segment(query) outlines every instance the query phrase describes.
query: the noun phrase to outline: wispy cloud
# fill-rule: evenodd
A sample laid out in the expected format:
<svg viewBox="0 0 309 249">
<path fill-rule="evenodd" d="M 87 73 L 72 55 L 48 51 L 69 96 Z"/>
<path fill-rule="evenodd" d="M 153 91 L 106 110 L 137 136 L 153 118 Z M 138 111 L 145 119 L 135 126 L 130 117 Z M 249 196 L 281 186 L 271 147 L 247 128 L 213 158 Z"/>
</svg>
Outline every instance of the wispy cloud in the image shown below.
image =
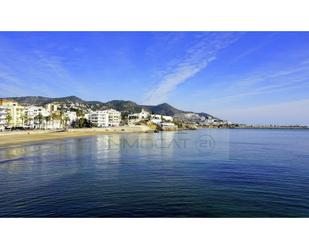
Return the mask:
<svg viewBox="0 0 309 249">
<path fill-rule="evenodd" d="M 165 101 L 170 93 L 175 90 L 178 86 L 194 76 L 201 71 L 207 67 L 210 63 L 216 59 L 218 53 L 223 49 L 227 47 L 233 43 L 239 38 L 240 34 L 230 33 L 225 32 L 223 33 L 208 33 L 200 34 L 196 42 L 190 47 L 187 50 L 184 57 L 183 57 L 178 60 L 164 72 L 162 77 L 156 87 L 149 92 L 145 103 L 152 104 L 156 104 Z"/>
<path fill-rule="evenodd" d="M 229 64 L 233 64 L 238 62 L 247 57 L 248 57 L 257 52 L 270 43 L 277 35 L 277 33 L 276 33 L 270 32 L 272 33 L 265 33 L 265 37 L 263 41 L 254 45 L 253 47 L 243 51 L 243 52 L 239 54 L 230 61 Z"/>
<path fill-rule="evenodd" d="M 36 90 L 29 86 L 25 87 L 25 83 L 26 83 L 21 77 L 17 76 L 17 72 L 18 70 L 17 68 L 16 71 L 11 67 L 4 64 L 0 64 L 0 89 L 1 89 L 0 93 L 0 97 L 14 96 L 23 95 L 27 94 L 29 90 Z M 39 89 L 38 92 L 39 94 L 41 89 Z"/>
<path fill-rule="evenodd" d="M 279 96 L 274 93 L 281 93 L 279 92 L 287 93 L 292 90 L 297 89 L 305 89 L 309 88 L 309 60 L 303 60 L 297 63 L 283 67 L 280 65 L 267 65 L 252 72 L 248 75 L 238 75 L 236 80 L 226 80 L 223 82 L 217 82 L 211 86 L 210 85 L 206 91 L 200 91 L 193 94 L 197 97 L 203 97 L 207 102 L 209 104 L 221 105 L 232 104 L 236 101 L 241 101 L 242 98 L 260 95 L 270 94 L 274 94 L 274 96 Z M 263 101 L 268 101 L 272 99 L 266 99 Z"/>
<path fill-rule="evenodd" d="M 204 99 L 205 105 L 200 108 L 207 108 L 208 112 L 231 121 L 249 123 L 259 123 L 304 124 L 309 125 L 308 93 L 309 91 L 309 62 L 306 58 L 295 63 L 283 66 L 280 62 L 272 64 L 268 64 L 245 75 L 238 75 L 236 79 L 217 82 L 204 91 L 200 91 L 194 94 L 195 98 Z"/>
<path fill-rule="evenodd" d="M 10 42 L 1 40 L 0 69 L 0 85 L 1 89 L 0 96 L 1 97 L 31 95 L 36 94 L 34 95 L 55 96 L 58 89 L 60 89 L 69 94 L 77 94 L 83 92 L 77 88 L 81 84 L 75 84 L 76 82 L 71 75 L 65 64 L 63 57 L 58 56 L 54 56 L 52 52 L 48 53 L 35 49 L 22 50 L 14 46 L 14 43 L 10 44 Z M 74 92 L 68 92 L 69 89 Z"/>
</svg>

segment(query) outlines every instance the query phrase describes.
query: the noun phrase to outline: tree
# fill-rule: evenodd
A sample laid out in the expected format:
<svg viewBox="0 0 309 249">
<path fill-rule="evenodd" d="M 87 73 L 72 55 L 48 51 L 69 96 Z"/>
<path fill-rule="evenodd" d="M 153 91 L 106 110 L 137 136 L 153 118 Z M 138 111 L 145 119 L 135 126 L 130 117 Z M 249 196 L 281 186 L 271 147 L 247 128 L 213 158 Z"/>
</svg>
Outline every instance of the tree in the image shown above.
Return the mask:
<svg viewBox="0 0 309 249">
<path fill-rule="evenodd" d="M 6 122 L 8 126 L 10 125 L 12 120 L 12 117 L 9 111 L 6 116 Z"/>
<path fill-rule="evenodd" d="M 72 127 L 75 128 L 89 128 L 93 127 L 93 124 L 88 120 L 84 118 L 81 118 L 77 119 L 78 120 L 72 122 Z"/>
<path fill-rule="evenodd" d="M 59 117 L 61 124 L 62 128 L 65 124 L 65 120 L 64 111 L 62 110 L 60 110 Z"/>
<path fill-rule="evenodd" d="M 46 122 L 52 121 L 51 120 L 51 116 L 47 116 L 44 118 Z"/>
<path fill-rule="evenodd" d="M 46 116 L 44 117 L 45 121 L 45 129 L 47 129 L 47 124 L 50 120 L 51 122 L 51 116 Z"/>
<path fill-rule="evenodd" d="M 61 112 L 57 111 L 58 112 L 53 112 L 52 114 L 52 118 L 51 116 L 53 123 L 53 127 L 55 125 L 54 121 L 56 120 L 60 121 L 61 125 L 62 123 L 62 119 Z"/>
<path fill-rule="evenodd" d="M 40 112 L 35 118 L 35 120 L 39 123 L 39 127 L 40 129 L 44 118 L 42 114 Z"/>
<path fill-rule="evenodd" d="M 63 120 L 64 118 L 64 122 L 66 129 L 68 127 L 68 123 L 70 120 L 68 116 L 64 116 Z"/>
<path fill-rule="evenodd" d="M 54 120 L 59 120 L 60 118 L 58 113 L 57 112 L 53 112 L 51 117 L 53 121 Z"/>
<path fill-rule="evenodd" d="M 30 119 L 28 115 L 28 114 L 27 112 L 24 116 L 24 122 L 25 124 L 29 124 Z"/>
<path fill-rule="evenodd" d="M 79 109 L 74 110 L 76 113 L 77 117 L 83 117 L 84 115 L 83 111 Z"/>
<path fill-rule="evenodd" d="M 23 126 L 28 123 L 28 115 L 25 113 L 23 113 L 20 117 L 20 118 L 22 122 L 22 126 Z"/>
</svg>

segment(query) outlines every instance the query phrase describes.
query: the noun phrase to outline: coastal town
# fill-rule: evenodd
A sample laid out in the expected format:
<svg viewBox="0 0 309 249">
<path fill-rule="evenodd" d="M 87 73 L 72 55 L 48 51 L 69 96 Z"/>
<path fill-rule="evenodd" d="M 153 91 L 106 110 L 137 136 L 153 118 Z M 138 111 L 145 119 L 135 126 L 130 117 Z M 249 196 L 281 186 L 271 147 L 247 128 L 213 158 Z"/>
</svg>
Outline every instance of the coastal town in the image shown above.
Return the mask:
<svg viewBox="0 0 309 249">
<path fill-rule="evenodd" d="M 16 101 L 8 99 L 0 99 L 0 131 L 29 130 L 58 130 L 65 129 L 88 128 L 103 128 L 129 126 L 149 126 L 156 130 L 174 130 L 182 128 L 196 129 L 198 126 L 225 125 L 229 123 L 211 117 L 207 118 L 194 113 L 183 113 L 172 116 L 153 113 L 142 108 L 140 112 L 132 113 L 123 113 L 114 109 L 105 109 L 93 110 L 93 108 L 86 108 L 78 103 L 62 103 L 58 102 L 49 103 L 43 106 L 27 105 L 20 104 Z"/>
<path fill-rule="evenodd" d="M 74 101 L 55 101 L 40 105 L 22 104 L 13 99 L 6 98 L 0 100 L 0 131 L 7 133 L 14 131 L 28 131 L 41 130 L 50 131 L 77 130 L 83 128 L 94 128 L 98 129 L 105 128 L 105 131 L 126 131 L 131 130 L 136 131 L 148 129 L 155 131 L 173 131 L 183 129 L 212 128 L 304 128 L 308 127 L 295 125 L 291 126 L 268 125 L 249 125 L 233 123 L 219 119 L 207 114 L 202 115 L 197 113 L 189 112 L 178 112 L 173 115 L 165 115 L 148 110 L 144 108 L 140 108 L 138 112 L 132 112 L 107 108 L 106 106 L 88 105 Z"/>
</svg>

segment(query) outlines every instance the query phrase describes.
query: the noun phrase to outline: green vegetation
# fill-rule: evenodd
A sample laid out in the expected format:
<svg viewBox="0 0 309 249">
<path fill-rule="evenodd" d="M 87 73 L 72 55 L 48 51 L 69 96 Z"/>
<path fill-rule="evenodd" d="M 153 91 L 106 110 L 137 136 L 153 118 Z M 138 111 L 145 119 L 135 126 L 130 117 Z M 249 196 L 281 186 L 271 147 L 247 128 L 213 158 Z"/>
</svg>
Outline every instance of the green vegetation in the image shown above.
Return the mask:
<svg viewBox="0 0 309 249">
<path fill-rule="evenodd" d="M 89 128 L 93 127 L 92 123 L 88 120 L 84 118 L 81 118 L 77 119 L 78 120 L 72 122 L 72 127 L 75 128 Z"/>
<path fill-rule="evenodd" d="M 32 105 L 43 106 L 50 103 L 56 103 L 60 104 L 71 103 L 79 104 L 82 108 L 86 109 L 89 108 L 93 110 L 100 110 L 107 109 L 111 108 L 124 113 L 134 113 L 139 112 L 143 108 L 151 113 L 156 114 L 174 116 L 175 114 L 186 113 L 186 112 L 175 108 L 169 104 L 165 103 L 157 105 L 140 105 L 132 101 L 118 100 L 113 100 L 108 102 L 92 101 L 86 101 L 79 98 L 75 96 L 71 96 L 59 98 L 52 98 L 36 96 L 29 96 L 25 97 L 12 97 L 6 98 L 17 101 L 20 105 Z M 83 117 L 81 112 L 76 114 L 79 117 Z M 75 111 L 72 107 L 72 111 Z M 207 115 L 206 113 L 202 115 Z"/>
<path fill-rule="evenodd" d="M 6 118 L 6 122 L 9 126 L 10 125 L 12 121 L 12 117 L 10 113 L 7 113 Z"/>
<path fill-rule="evenodd" d="M 35 118 L 34 116 L 34 120 L 39 123 L 39 128 L 41 128 L 44 118 L 42 114 L 40 112 Z"/>
</svg>

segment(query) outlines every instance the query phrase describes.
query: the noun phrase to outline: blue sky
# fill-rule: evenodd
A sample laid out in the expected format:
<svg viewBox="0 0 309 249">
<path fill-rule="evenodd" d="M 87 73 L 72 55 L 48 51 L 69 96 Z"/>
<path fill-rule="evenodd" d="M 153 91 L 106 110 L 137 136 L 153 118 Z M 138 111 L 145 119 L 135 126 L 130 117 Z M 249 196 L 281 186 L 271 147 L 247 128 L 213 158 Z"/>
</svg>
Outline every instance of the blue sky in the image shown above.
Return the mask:
<svg viewBox="0 0 309 249">
<path fill-rule="evenodd" d="M 109 101 L 115 99 L 131 100 L 141 104 L 157 104 L 166 102 L 180 109 L 213 114 L 227 120 L 250 123 L 299 124 L 309 124 L 309 32 L 303 32 L 169 32 L 0 32 L 0 97 L 37 95 L 55 97 L 75 95 L 87 100 Z"/>
</svg>

